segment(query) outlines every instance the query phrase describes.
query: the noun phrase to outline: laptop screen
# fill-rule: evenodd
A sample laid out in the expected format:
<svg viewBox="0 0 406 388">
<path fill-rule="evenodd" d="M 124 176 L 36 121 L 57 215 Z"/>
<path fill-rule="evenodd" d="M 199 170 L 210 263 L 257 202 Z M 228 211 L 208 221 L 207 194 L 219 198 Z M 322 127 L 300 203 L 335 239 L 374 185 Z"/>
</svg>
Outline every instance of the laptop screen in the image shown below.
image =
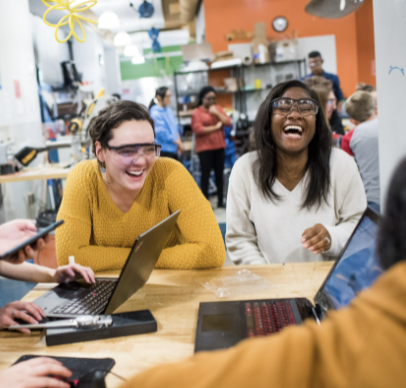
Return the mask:
<svg viewBox="0 0 406 388">
<path fill-rule="evenodd" d="M 365 288 L 370 287 L 375 280 L 384 272 L 376 253 L 376 240 L 378 228 L 377 222 L 379 216 L 368 209 L 365 213 L 353 234 L 342 255 L 335 267 L 329 275 L 323 288 L 323 292 L 334 309 L 338 309 L 348 305 L 353 298 L 361 291 Z"/>
</svg>

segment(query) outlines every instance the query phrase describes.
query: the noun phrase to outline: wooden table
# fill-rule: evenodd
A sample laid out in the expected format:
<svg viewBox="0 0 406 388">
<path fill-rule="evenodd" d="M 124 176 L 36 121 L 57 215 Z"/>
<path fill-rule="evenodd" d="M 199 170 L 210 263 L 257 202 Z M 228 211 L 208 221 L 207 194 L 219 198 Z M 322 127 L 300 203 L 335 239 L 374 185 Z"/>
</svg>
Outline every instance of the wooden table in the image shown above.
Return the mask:
<svg viewBox="0 0 406 388">
<path fill-rule="evenodd" d="M 320 262 L 316 263 L 301 263 L 281 265 L 255 266 L 230 266 L 215 270 L 155 270 L 147 284 L 124 305 L 119 312 L 146 309 L 150 309 L 158 323 L 158 332 L 154 333 L 50 347 L 46 347 L 44 335 L 39 332 L 28 335 L 4 331 L 0 331 L 0 369 L 6 368 L 24 354 L 48 355 L 72 357 L 91 357 L 95 358 L 112 357 L 117 361 L 113 371 L 121 376 L 128 378 L 136 373 L 157 365 L 181 360 L 193 355 L 199 302 L 264 298 L 307 297 L 312 300 L 331 267 L 333 262 Z M 236 273 L 244 268 L 271 282 L 272 286 L 268 291 L 234 298 L 220 299 L 199 284 L 203 278 Z M 38 284 L 23 300 L 32 301 L 55 285 L 49 284 Z M 106 380 L 109 388 L 118 386 L 122 383 L 118 378 L 110 374 Z M 102 275 L 114 277 L 118 276 L 118 270 Z"/>
<path fill-rule="evenodd" d="M 22 171 L 13 174 L 7 175 L 0 175 L 0 184 L 5 183 L 9 183 L 25 181 L 34 180 L 59 179 L 66 179 L 71 169 L 72 168 L 63 168 L 59 166 L 55 166 L 49 165 L 49 166 L 30 168 L 25 169 Z"/>
</svg>

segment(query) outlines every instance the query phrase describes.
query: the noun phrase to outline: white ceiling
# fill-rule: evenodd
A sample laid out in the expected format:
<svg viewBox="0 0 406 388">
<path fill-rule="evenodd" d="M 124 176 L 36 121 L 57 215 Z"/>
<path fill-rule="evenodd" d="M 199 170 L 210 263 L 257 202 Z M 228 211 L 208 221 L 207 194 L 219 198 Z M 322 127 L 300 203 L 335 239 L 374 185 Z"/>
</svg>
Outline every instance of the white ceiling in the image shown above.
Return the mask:
<svg viewBox="0 0 406 388">
<path fill-rule="evenodd" d="M 153 4 L 155 10 L 153 16 L 147 19 L 139 17 L 138 8 L 144 2 L 140 0 L 129 1 L 131 0 L 98 0 L 97 4 L 90 9 L 99 17 L 104 11 L 113 11 L 120 18 L 120 28 L 111 31 L 116 32 L 123 31 L 130 32 L 134 31 L 147 30 L 152 27 L 160 29 L 165 27 L 165 21 L 163 15 L 161 0 L 147 0 Z M 129 7 L 131 2 L 134 7 Z"/>
</svg>

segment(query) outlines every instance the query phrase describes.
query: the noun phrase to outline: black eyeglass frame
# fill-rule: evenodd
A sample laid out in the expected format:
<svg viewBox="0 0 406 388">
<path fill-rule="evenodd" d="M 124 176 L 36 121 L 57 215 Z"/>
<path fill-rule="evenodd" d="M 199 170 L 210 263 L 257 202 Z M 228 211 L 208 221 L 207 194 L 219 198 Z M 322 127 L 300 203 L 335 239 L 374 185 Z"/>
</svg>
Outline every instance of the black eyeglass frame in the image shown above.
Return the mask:
<svg viewBox="0 0 406 388">
<path fill-rule="evenodd" d="M 116 151 L 129 147 L 136 147 L 151 146 L 155 146 L 155 148 L 160 150 L 161 149 L 161 145 L 157 143 L 153 142 L 155 143 L 142 143 L 128 144 L 120 146 L 111 146 L 108 144 L 106 144 L 106 148 L 110 150 L 116 150 Z"/>
<path fill-rule="evenodd" d="M 273 111 L 273 104 L 278 101 L 283 100 L 290 100 L 297 103 L 298 111 L 300 113 L 302 113 L 299 108 L 299 106 L 298 102 L 301 101 L 310 101 L 315 104 L 316 108 L 316 112 L 313 114 L 317 115 L 318 111 L 319 111 L 320 107 L 319 103 L 314 99 L 310 98 L 294 99 L 286 97 L 279 97 L 272 100 L 269 107 L 269 112 L 272 113 Z"/>
</svg>

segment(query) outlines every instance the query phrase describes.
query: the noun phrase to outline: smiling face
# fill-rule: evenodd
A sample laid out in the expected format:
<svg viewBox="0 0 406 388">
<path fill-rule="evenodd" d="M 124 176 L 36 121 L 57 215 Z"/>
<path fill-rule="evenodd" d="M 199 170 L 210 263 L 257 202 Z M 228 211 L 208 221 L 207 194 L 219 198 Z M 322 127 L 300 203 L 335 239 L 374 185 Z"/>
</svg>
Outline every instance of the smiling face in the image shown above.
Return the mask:
<svg viewBox="0 0 406 388">
<path fill-rule="evenodd" d="M 96 155 L 100 162 L 105 163 L 106 167 L 106 179 L 109 183 L 120 189 L 137 195 L 141 190 L 148 175 L 152 169 L 156 158 L 155 154 L 146 154 L 141 151 L 131 160 L 129 164 L 114 150 L 102 149 L 100 142 L 96 142 Z M 107 143 L 111 147 L 118 147 L 129 144 L 154 143 L 154 133 L 149 121 L 142 121 L 132 120 L 122 122 L 118 127 L 112 130 L 113 138 Z"/>
<path fill-rule="evenodd" d="M 286 115 L 273 111 L 271 121 L 271 125 L 272 135 L 276 146 L 279 152 L 292 155 L 300 153 L 307 149 L 315 134 L 316 126 L 316 114 L 303 115 L 299 112 L 296 105 L 295 105 L 290 112 Z M 295 99 L 307 99 L 311 98 L 307 91 L 299 87 L 293 87 L 286 90 L 281 97 Z"/>
</svg>

